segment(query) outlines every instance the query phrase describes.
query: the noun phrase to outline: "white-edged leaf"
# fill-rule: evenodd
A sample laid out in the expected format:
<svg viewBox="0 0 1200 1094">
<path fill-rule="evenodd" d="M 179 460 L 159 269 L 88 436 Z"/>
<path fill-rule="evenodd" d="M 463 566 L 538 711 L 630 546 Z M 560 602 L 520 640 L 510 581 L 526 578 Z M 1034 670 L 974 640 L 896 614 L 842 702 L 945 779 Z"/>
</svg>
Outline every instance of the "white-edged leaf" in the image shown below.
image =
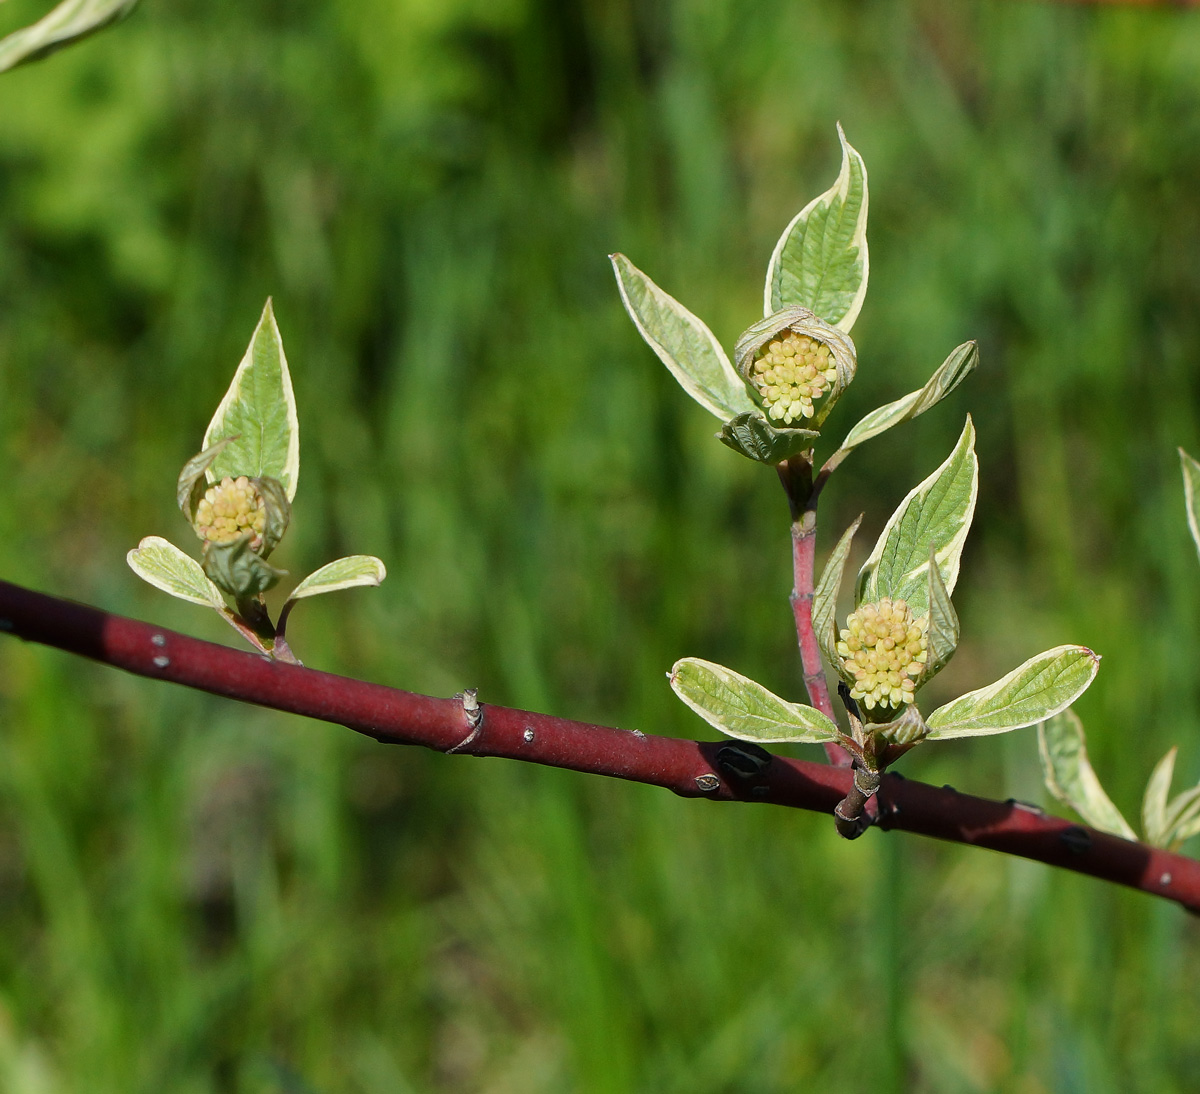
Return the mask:
<svg viewBox="0 0 1200 1094">
<path fill-rule="evenodd" d="M 968 693 L 939 708 L 926 720 L 931 729 L 930 740 L 1003 733 L 1044 721 L 1066 708 L 1082 694 L 1094 679 L 1100 659 L 1093 651 L 1083 646 L 1065 645 L 1040 653 L 988 687 Z"/>
<path fill-rule="evenodd" d="M 741 415 L 758 412 L 728 357 L 711 331 L 701 320 L 659 287 L 622 254 L 614 253 L 610 257 L 623 303 L 639 332 L 687 393 L 708 411 L 724 422 Z"/>
<path fill-rule="evenodd" d="M 1177 846 L 1189 838 L 1200 833 L 1200 785 L 1179 796 L 1171 806 L 1181 806 L 1175 819 L 1170 841 L 1170 846 Z"/>
<path fill-rule="evenodd" d="M 694 658 L 685 658 L 675 664 L 670 674 L 671 686 L 683 702 L 722 733 L 738 739 L 759 742 L 804 742 L 817 743 L 837 740 L 840 735 L 836 725 L 821 712 L 809 706 L 787 702 L 756 682 L 720 665 Z"/>
<path fill-rule="evenodd" d="M 224 613 L 227 607 L 220 591 L 207 576 L 199 562 L 162 537 L 150 536 L 142 539 L 137 548 L 128 552 L 127 563 L 137 575 L 152 585 L 176 597 L 197 604 L 214 608 Z"/>
<path fill-rule="evenodd" d="M 839 666 L 839 659 L 836 650 L 836 602 L 853 538 L 863 518 L 861 514 L 846 530 L 830 554 L 814 591 L 812 614 L 813 628 L 826 660 L 833 666 Z"/>
<path fill-rule="evenodd" d="M 956 348 L 933 374 L 922 388 L 912 392 L 893 402 L 869 412 L 852 428 L 831 460 L 839 464 L 842 458 L 859 445 L 893 427 L 918 416 L 934 406 L 952 392 L 978 364 L 979 355 L 977 344 L 973 340 Z"/>
<path fill-rule="evenodd" d="M 848 142 L 839 123 L 838 135 L 842 151 L 842 166 L 834 186 L 808 204 L 790 222 L 777 243 L 769 262 L 764 295 L 764 315 L 770 315 L 789 305 L 801 305 L 832 325 L 848 332 L 859 314 L 868 285 L 869 259 L 866 235 L 868 204 L 867 172 L 861 156 Z"/>
<path fill-rule="evenodd" d="M 1200 552 L 1200 502 L 1200 463 L 1179 447 L 1184 486 L 1185 501 L 1188 525 L 1199 554 Z"/>
<path fill-rule="evenodd" d="M 1143 799 L 1142 810 L 1143 832 L 1146 842 L 1154 846 L 1165 847 L 1169 841 L 1172 826 L 1168 819 L 1168 800 L 1178 748 L 1172 747 L 1156 765 L 1148 781 Z"/>
<path fill-rule="evenodd" d="M 24 63 L 40 59 L 111 24 L 127 15 L 136 5 L 139 0 L 63 0 L 36 23 L 15 31 L 0 39 L 0 73 Z"/>
<path fill-rule="evenodd" d="M 1088 759 L 1083 728 L 1078 716 L 1069 708 L 1038 724 L 1039 751 L 1045 785 L 1054 797 L 1071 808 L 1091 827 L 1130 840 L 1137 840 L 1136 834 L 1104 790 Z"/>
<path fill-rule="evenodd" d="M 272 301 L 268 299 L 258 325 L 233 380 L 206 431 L 202 448 L 207 449 L 226 437 L 237 436 L 206 470 L 208 481 L 215 482 L 227 476 L 271 477 L 283 484 L 289 502 L 294 499 L 299 471 L 299 431 L 294 393 L 281 338 L 273 312 Z"/>
<path fill-rule="evenodd" d="M 962 434 L 947 461 L 908 494 L 886 524 L 871 555 L 860 571 L 856 603 L 861 604 L 886 597 L 905 599 L 916 617 L 928 611 L 928 571 L 932 548 L 947 594 L 954 592 L 962 550 L 974 513 L 978 486 L 978 466 L 974 448 L 974 427 L 969 414 Z"/>
<path fill-rule="evenodd" d="M 386 578 L 386 568 L 380 559 L 367 555 L 355 555 L 341 558 L 327 564 L 307 576 L 293 589 L 287 600 L 291 601 L 357 586 L 378 586 Z"/>
<path fill-rule="evenodd" d="M 949 662 L 957 647 L 960 636 L 960 624 L 949 594 L 941 577 L 941 570 L 935 565 L 930 565 L 927 570 L 928 584 L 929 623 L 926 631 L 927 647 L 926 667 L 921 678 L 922 683 L 928 682 Z"/>
</svg>

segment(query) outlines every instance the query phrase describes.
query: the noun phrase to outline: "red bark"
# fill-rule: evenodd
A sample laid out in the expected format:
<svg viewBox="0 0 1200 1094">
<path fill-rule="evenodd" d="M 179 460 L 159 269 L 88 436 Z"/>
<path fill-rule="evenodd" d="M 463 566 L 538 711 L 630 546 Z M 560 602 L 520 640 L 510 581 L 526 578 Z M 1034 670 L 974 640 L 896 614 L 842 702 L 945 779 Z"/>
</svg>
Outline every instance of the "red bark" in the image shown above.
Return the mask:
<svg viewBox="0 0 1200 1094">
<path fill-rule="evenodd" d="M 643 734 L 482 703 L 473 715 L 461 698 L 439 699 L 271 660 L 12 585 L 0 581 L 0 630 L 136 673 L 257 705 L 337 723 L 385 742 L 425 746 L 440 751 L 504 757 L 661 786 L 683 796 L 765 803 L 831 813 L 850 788 L 851 770 L 776 756 L 761 772 L 740 777 L 719 759 L 726 742 L 700 742 Z M 879 790 L 877 828 L 903 830 L 1028 858 L 1148 892 L 1200 913 L 1200 861 L 1094 831 L 1020 803 L 991 801 L 888 774 Z"/>
</svg>

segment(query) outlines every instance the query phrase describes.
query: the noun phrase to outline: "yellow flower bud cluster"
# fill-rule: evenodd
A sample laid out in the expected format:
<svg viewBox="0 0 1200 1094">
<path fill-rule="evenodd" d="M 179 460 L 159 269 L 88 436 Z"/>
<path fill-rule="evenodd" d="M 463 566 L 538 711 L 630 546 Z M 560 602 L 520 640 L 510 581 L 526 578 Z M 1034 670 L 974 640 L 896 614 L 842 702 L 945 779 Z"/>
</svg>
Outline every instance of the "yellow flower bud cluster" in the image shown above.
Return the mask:
<svg viewBox="0 0 1200 1094">
<path fill-rule="evenodd" d="M 848 616 L 846 629 L 842 630 L 836 647 L 844 668 L 855 681 L 850 694 L 869 710 L 876 707 L 897 708 L 915 700 L 915 680 L 924 670 L 927 657 L 927 616 L 915 621 L 906 600 L 884 598 L 875 603 L 864 604 Z"/>
<path fill-rule="evenodd" d="M 817 339 L 786 329 L 758 352 L 749 377 L 762 399 L 769 418 L 787 425 L 814 416 L 814 401 L 825 395 L 838 374 L 828 346 Z"/>
<path fill-rule="evenodd" d="M 194 528 L 199 537 L 207 542 L 220 543 L 232 541 L 248 531 L 255 533 L 250 546 L 255 551 L 262 545 L 266 519 L 265 504 L 259 492 L 245 475 L 237 478 L 226 477 L 208 489 L 195 510 Z"/>
</svg>

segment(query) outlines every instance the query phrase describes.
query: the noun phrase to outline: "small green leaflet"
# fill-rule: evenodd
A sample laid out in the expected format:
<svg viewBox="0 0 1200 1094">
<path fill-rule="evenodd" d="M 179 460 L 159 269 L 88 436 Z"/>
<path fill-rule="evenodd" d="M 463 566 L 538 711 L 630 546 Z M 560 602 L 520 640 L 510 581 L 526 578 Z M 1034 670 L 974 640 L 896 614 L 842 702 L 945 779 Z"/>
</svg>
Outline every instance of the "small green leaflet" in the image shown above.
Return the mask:
<svg viewBox="0 0 1200 1094">
<path fill-rule="evenodd" d="M 1200 464 L 1180 447 L 1179 452 L 1183 474 L 1185 501 L 1188 525 L 1199 554 L 1200 552 L 1200 520 L 1197 515 L 1200 511 Z"/>
<path fill-rule="evenodd" d="M 1100 658 L 1092 651 L 1083 646 L 1064 645 L 1039 654 L 988 687 L 968 693 L 937 709 L 926 721 L 930 728 L 929 740 L 998 734 L 1025 727 L 1050 718 L 1074 702 L 1087 688 L 1095 677 Z"/>
<path fill-rule="evenodd" d="M 867 172 L 861 156 L 847 141 L 839 123 L 838 135 L 842 150 L 842 167 L 833 187 L 809 203 L 789 224 L 777 243 L 769 263 L 764 294 L 764 315 L 770 315 L 789 305 L 802 305 L 830 324 L 849 332 L 860 311 L 867 288 L 869 263 L 866 235 L 868 204 Z"/>
<path fill-rule="evenodd" d="M 638 331 L 688 394 L 707 410 L 723 421 L 745 414 L 758 414 L 741 379 L 713 334 L 703 322 L 636 268 L 623 254 L 610 255 L 622 300 Z"/>
<path fill-rule="evenodd" d="M 210 448 L 203 451 L 190 459 L 181 470 L 177 482 L 177 502 L 184 515 L 191 523 L 194 519 L 196 509 L 205 492 L 204 485 L 207 481 L 205 475 L 207 469 L 224 449 L 236 438 L 226 437 Z"/>
<path fill-rule="evenodd" d="M 70 44 L 98 31 L 129 14 L 139 0 L 63 0 L 39 21 L 9 34 L 0 40 L 0 73 L 24 63 L 41 59 Z"/>
<path fill-rule="evenodd" d="M 853 427 L 829 462 L 835 467 L 856 447 L 899 424 L 913 419 L 931 408 L 951 393 L 977 366 L 979 358 L 977 343 L 971 341 L 956 348 L 933 374 L 923 387 L 868 413 Z"/>
<path fill-rule="evenodd" d="M 812 707 L 787 702 L 756 682 L 720 665 L 694 658 L 677 661 L 669 675 L 671 686 L 683 702 L 722 733 L 741 740 L 760 742 L 805 742 L 816 743 L 839 740 L 840 735 L 836 725 L 821 712 Z"/>
<path fill-rule="evenodd" d="M 1146 841 L 1154 846 L 1165 846 L 1169 841 L 1172 826 L 1167 818 L 1169 793 L 1174 772 L 1177 749 L 1172 747 L 1157 764 L 1148 781 L 1144 795 L 1142 811 L 1143 831 Z"/>
<path fill-rule="evenodd" d="M 962 549 L 971 523 L 977 497 L 978 469 L 974 448 L 974 430 L 970 415 L 953 452 L 939 468 L 905 497 L 883 530 L 872 553 L 859 573 L 856 604 L 879 601 L 883 596 L 906 600 L 917 617 L 929 610 L 927 573 L 932 547 L 947 594 L 952 593 L 957 580 Z"/>
<path fill-rule="evenodd" d="M 207 450 L 223 439 L 236 436 L 206 470 L 209 483 L 226 477 L 275 478 L 283 485 L 289 502 L 294 498 L 298 480 L 299 458 L 299 431 L 294 393 L 280 334 L 273 313 L 272 303 L 268 299 L 259 323 L 229 388 L 206 431 L 202 447 Z"/>
<path fill-rule="evenodd" d="M 1172 747 L 1155 768 L 1148 782 L 1143 801 L 1143 829 L 1146 841 L 1153 845 L 1168 848 L 1176 846 L 1200 830 L 1200 785 L 1183 792 L 1171 800 L 1169 795 L 1178 748 Z"/>
<path fill-rule="evenodd" d="M 835 621 L 837 596 L 841 585 L 845 567 L 853 538 L 864 516 L 860 514 L 841 537 L 828 558 L 814 592 L 812 615 L 813 628 L 824 655 L 830 665 L 839 668 L 841 663 L 836 651 L 837 634 Z"/>
<path fill-rule="evenodd" d="M 1073 711 L 1068 708 L 1038 725 L 1038 741 L 1044 781 L 1048 790 L 1054 797 L 1074 810 L 1086 823 L 1099 830 L 1130 840 L 1136 840 L 1136 834 L 1103 789 L 1089 761 L 1082 724 Z"/>
<path fill-rule="evenodd" d="M 926 634 L 928 655 L 925 669 L 919 681 L 922 685 L 932 679 L 949 661 L 956 650 L 960 636 L 959 620 L 941 576 L 941 571 L 935 564 L 927 567 L 928 583 L 929 622 Z"/>
<path fill-rule="evenodd" d="M 178 598 L 224 612 L 225 602 L 220 591 L 205 574 L 200 564 L 167 540 L 156 536 L 142 538 L 138 547 L 127 554 L 127 563 L 137 575 L 150 584 Z"/>
<path fill-rule="evenodd" d="M 289 602 L 312 596 L 357 586 L 378 585 L 386 578 L 386 568 L 380 559 L 367 555 L 355 555 L 338 559 L 323 566 L 306 577 L 294 588 L 289 596 Z"/>
<path fill-rule="evenodd" d="M 818 431 L 803 429 L 776 428 L 757 411 L 740 415 L 723 423 L 722 430 L 716 437 L 729 448 L 753 460 L 774 465 L 812 447 L 813 443 L 820 435 Z"/>
<path fill-rule="evenodd" d="M 272 566 L 260 555 L 250 548 L 252 533 L 246 532 L 234 540 L 208 543 L 203 558 L 203 570 L 217 586 L 239 602 L 239 611 L 243 611 L 240 602 L 253 598 L 273 587 L 287 573 Z"/>
<path fill-rule="evenodd" d="M 1200 833 L 1200 784 L 1178 796 L 1172 804 L 1173 826 L 1171 844 L 1177 846 L 1189 838 Z"/>
</svg>

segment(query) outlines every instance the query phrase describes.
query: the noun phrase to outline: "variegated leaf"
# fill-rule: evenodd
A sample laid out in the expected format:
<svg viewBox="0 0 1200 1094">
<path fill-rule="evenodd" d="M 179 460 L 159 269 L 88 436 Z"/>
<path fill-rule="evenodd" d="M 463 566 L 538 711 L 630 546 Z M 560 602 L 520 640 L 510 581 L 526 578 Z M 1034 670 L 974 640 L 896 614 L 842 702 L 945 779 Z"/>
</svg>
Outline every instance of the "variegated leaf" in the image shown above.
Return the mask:
<svg viewBox="0 0 1200 1094">
<path fill-rule="evenodd" d="M 1045 784 L 1050 793 L 1061 802 L 1071 808 L 1088 824 L 1097 829 L 1130 840 L 1136 840 L 1136 834 L 1104 790 L 1089 761 L 1082 724 L 1074 712 L 1068 708 L 1038 725 L 1039 752 Z"/>
<path fill-rule="evenodd" d="M 836 668 L 841 663 L 836 651 L 837 634 L 836 627 L 836 603 L 853 538 L 863 518 L 861 514 L 846 530 L 830 554 L 814 591 L 812 614 L 813 628 L 826 660 Z"/>
<path fill-rule="evenodd" d="M 639 332 L 687 393 L 704 408 L 724 422 L 743 414 L 758 414 L 742 380 L 713 334 L 703 322 L 658 286 L 623 255 L 617 253 L 610 256 L 623 303 Z"/>
<path fill-rule="evenodd" d="M 836 725 L 821 712 L 810 706 L 790 703 L 775 695 L 760 684 L 721 665 L 693 658 L 685 658 L 675 664 L 670 675 L 671 686 L 683 702 L 722 733 L 738 739 L 759 742 L 817 742 L 836 741 L 840 735 Z"/>
<path fill-rule="evenodd" d="M 225 602 L 220 591 L 206 575 L 199 562 L 162 537 L 150 536 L 142 539 L 137 548 L 127 553 L 127 563 L 138 576 L 152 585 L 178 598 L 224 612 Z"/>
<path fill-rule="evenodd" d="M 849 332 L 858 315 L 866 293 L 869 271 L 869 259 L 866 235 L 868 204 L 867 170 L 859 153 L 849 144 L 839 124 L 838 135 L 842 151 L 842 166 L 834 185 L 803 208 L 783 231 L 769 262 L 764 295 L 764 314 L 770 315 L 789 305 L 801 305 L 834 326 Z"/>
<path fill-rule="evenodd" d="M 36 23 L 15 31 L 0 39 L 0 73 L 22 64 L 41 59 L 66 46 L 96 32 L 128 15 L 139 0 L 63 0 Z"/>
<path fill-rule="evenodd" d="M 852 428 L 829 462 L 835 466 L 856 447 L 897 425 L 917 417 L 949 395 L 977 365 L 979 357 L 977 344 L 973 340 L 956 348 L 933 374 L 923 387 L 867 414 Z"/>
<path fill-rule="evenodd" d="M 872 553 L 859 573 L 856 603 L 874 602 L 884 597 L 905 599 L 916 616 L 928 611 L 928 572 L 932 548 L 947 594 L 952 593 L 957 580 L 962 549 L 974 514 L 978 484 L 978 468 L 974 448 L 974 428 L 969 415 L 962 433 L 952 453 L 938 469 L 905 497 L 883 530 Z"/>
<path fill-rule="evenodd" d="M 299 472 L 299 431 L 294 392 L 279 330 L 274 317 L 272 302 L 268 300 L 246 352 L 224 397 L 206 431 L 202 447 L 207 450 L 225 438 L 235 437 L 206 470 L 208 481 L 215 482 L 225 477 L 274 478 L 283 485 L 289 502 L 294 499 Z"/>
<path fill-rule="evenodd" d="M 998 734 L 1025 727 L 1050 718 L 1074 702 L 1092 682 L 1098 669 L 1099 657 L 1087 647 L 1064 645 L 1044 652 L 1026 662 L 990 686 L 966 694 L 937 709 L 927 720 L 931 730 L 929 740 Z"/>
</svg>

